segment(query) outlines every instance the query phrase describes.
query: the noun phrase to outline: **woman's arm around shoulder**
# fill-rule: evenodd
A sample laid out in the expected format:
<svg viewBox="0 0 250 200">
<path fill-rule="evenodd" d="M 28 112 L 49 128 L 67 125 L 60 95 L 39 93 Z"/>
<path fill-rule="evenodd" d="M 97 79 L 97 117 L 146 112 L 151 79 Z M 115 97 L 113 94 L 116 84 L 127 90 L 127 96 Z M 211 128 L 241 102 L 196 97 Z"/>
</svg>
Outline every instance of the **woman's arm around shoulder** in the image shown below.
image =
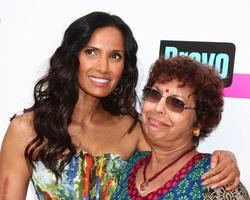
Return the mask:
<svg viewBox="0 0 250 200">
<path fill-rule="evenodd" d="M 31 169 L 26 161 L 24 153 L 26 147 L 31 140 L 34 136 L 34 132 L 32 124 L 32 113 L 28 113 L 16 117 L 11 121 L 8 128 L 3 140 L 0 153 L 0 200 L 23 200 L 25 199 L 29 181 L 31 174 Z"/>
</svg>

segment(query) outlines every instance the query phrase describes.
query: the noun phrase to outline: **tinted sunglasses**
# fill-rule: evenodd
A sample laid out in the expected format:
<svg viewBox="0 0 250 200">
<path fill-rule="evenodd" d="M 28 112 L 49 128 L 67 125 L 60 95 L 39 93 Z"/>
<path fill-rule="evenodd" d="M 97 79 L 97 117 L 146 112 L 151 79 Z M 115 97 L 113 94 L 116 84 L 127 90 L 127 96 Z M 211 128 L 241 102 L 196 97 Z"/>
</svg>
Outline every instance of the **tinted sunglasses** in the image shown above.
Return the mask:
<svg viewBox="0 0 250 200">
<path fill-rule="evenodd" d="M 187 107 L 183 101 L 173 96 L 168 96 L 166 97 L 161 94 L 160 91 L 157 90 L 149 87 L 147 87 L 143 89 L 143 100 L 145 100 L 153 103 L 157 103 L 160 101 L 162 97 L 166 98 L 166 104 L 168 109 L 174 112 L 179 113 L 183 112 L 185 109 L 194 110 L 196 109 L 192 107 Z"/>
</svg>

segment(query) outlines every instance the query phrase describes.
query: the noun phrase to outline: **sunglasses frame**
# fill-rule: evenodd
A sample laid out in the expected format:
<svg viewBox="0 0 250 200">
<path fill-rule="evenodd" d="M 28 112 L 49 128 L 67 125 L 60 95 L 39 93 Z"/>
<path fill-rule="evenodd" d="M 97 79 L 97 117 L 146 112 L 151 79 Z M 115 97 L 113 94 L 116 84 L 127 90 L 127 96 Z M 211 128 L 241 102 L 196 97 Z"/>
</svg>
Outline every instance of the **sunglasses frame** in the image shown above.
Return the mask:
<svg viewBox="0 0 250 200">
<path fill-rule="evenodd" d="M 149 94 L 153 92 L 157 92 L 161 98 L 160 97 L 158 101 L 155 101 L 155 103 L 157 103 L 164 97 L 166 99 L 165 103 L 166 103 L 167 108 L 172 111 L 177 113 L 181 113 L 185 110 L 193 110 L 197 109 L 195 107 L 191 107 L 185 106 L 185 103 L 181 100 L 172 96 L 166 96 L 168 97 L 163 96 L 161 92 L 158 90 L 151 87 L 145 87 L 143 90 L 143 100 L 147 100 L 147 98 L 145 96 L 146 90 L 150 89 L 148 90 L 150 90 L 148 94 Z M 170 99 L 168 98 L 177 99 L 179 101 L 180 101 L 184 104 L 183 109 L 182 107 L 180 111 L 178 111 L 178 108 L 176 109 L 173 108 L 169 102 L 168 104 L 169 100 L 168 102 L 167 99 Z"/>
</svg>

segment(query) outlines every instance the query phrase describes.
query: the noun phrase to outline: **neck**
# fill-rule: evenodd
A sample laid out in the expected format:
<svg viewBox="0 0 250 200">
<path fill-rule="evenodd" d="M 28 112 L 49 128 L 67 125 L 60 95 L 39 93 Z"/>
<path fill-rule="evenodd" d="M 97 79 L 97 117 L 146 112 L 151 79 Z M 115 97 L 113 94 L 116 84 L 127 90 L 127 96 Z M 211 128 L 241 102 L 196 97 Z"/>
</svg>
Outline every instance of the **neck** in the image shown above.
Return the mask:
<svg viewBox="0 0 250 200">
<path fill-rule="evenodd" d="M 92 122 L 99 119 L 99 116 L 105 116 L 106 111 L 104 111 L 100 102 L 100 98 L 94 97 L 87 94 L 81 91 L 80 90 L 78 100 L 74 108 L 74 110 L 72 116 L 72 122 L 79 124 L 91 123 Z"/>
<path fill-rule="evenodd" d="M 181 145 L 183 146 L 174 147 L 170 147 L 166 149 L 152 148 L 152 155 L 151 159 L 149 163 L 149 168 L 155 169 L 159 169 L 160 168 L 164 165 L 164 166 L 169 163 L 170 163 L 177 158 L 187 151 L 193 148 L 193 144 L 192 143 L 188 143 L 186 144 Z M 188 157 L 188 158 L 197 153 L 198 152 L 194 149 L 190 152 L 189 152 L 181 157 L 180 160 L 184 159 Z"/>
</svg>

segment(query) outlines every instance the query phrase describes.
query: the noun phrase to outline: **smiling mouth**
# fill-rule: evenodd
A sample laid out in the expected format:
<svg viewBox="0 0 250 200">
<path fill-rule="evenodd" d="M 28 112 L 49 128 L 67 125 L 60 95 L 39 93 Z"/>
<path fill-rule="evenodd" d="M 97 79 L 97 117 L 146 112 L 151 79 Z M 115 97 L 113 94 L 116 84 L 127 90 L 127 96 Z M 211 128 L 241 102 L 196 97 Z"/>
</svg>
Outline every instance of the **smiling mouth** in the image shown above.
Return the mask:
<svg viewBox="0 0 250 200">
<path fill-rule="evenodd" d="M 166 124 L 162 122 L 161 121 L 154 118 L 149 118 L 148 121 L 150 125 L 150 126 L 157 127 L 162 127 L 166 126 Z"/>
<path fill-rule="evenodd" d="M 95 83 L 98 84 L 105 85 L 109 83 L 110 81 L 110 79 L 103 78 L 91 76 L 89 76 L 89 79 Z"/>
</svg>

